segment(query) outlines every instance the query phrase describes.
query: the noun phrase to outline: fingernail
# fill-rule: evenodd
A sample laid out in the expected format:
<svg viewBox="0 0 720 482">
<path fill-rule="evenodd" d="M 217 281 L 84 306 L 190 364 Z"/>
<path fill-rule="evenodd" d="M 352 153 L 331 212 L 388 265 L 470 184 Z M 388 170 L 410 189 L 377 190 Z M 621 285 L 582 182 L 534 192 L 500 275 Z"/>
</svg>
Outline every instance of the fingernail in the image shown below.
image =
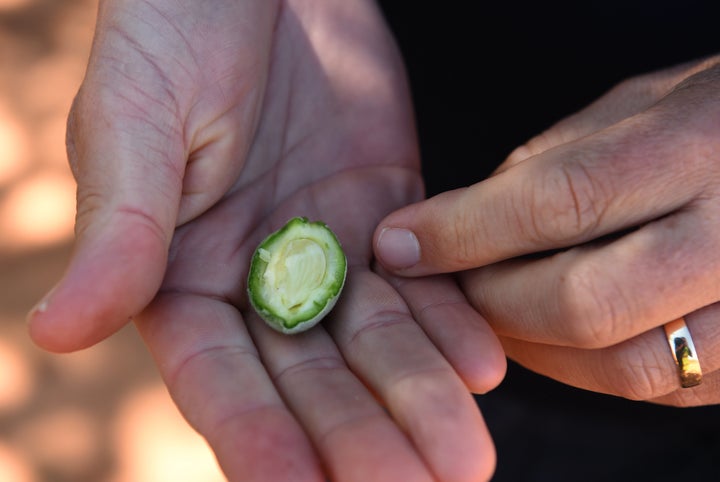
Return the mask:
<svg viewBox="0 0 720 482">
<path fill-rule="evenodd" d="M 395 228 L 384 228 L 379 235 L 377 243 L 377 254 L 383 264 L 390 268 L 399 269 L 404 269 L 409 268 L 417 264 L 420 260 L 420 246 L 417 238 L 413 232 L 407 229 Z"/>
<path fill-rule="evenodd" d="M 42 298 L 28 313 L 26 317 L 26 321 L 31 321 L 34 316 L 38 313 L 44 313 L 48 309 L 50 296 L 54 290 L 54 288 Z"/>
<path fill-rule="evenodd" d="M 48 302 L 47 299 L 43 299 L 37 304 L 27 313 L 26 318 L 26 323 L 30 323 L 37 314 L 42 313 L 46 311 L 48 306 Z"/>
</svg>

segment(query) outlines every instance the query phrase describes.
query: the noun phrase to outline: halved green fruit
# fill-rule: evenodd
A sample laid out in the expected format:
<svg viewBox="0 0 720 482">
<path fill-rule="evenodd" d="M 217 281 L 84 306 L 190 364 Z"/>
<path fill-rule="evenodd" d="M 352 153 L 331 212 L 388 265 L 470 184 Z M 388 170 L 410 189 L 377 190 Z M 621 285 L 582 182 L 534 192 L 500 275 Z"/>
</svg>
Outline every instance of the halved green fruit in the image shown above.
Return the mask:
<svg viewBox="0 0 720 482">
<path fill-rule="evenodd" d="M 307 218 L 296 217 L 290 220 L 284 227 L 267 237 L 257 248 L 252 258 L 248 279 L 248 291 L 250 302 L 261 318 L 278 331 L 289 334 L 307 330 L 319 322 L 334 306 L 343 288 L 347 271 L 346 257 L 335 234 L 323 222 L 309 222 Z"/>
</svg>

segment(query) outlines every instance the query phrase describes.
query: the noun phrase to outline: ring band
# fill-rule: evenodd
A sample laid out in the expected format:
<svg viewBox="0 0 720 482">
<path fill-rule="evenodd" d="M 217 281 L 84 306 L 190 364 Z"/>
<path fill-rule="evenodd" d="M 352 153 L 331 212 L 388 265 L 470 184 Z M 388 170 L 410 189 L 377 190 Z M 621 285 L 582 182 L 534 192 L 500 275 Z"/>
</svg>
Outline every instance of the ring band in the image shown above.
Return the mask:
<svg viewBox="0 0 720 482">
<path fill-rule="evenodd" d="M 664 325 L 665 331 L 672 355 L 677 367 L 682 388 L 689 388 L 700 384 L 702 380 L 702 372 L 693 341 L 684 319 L 682 317 Z"/>
</svg>

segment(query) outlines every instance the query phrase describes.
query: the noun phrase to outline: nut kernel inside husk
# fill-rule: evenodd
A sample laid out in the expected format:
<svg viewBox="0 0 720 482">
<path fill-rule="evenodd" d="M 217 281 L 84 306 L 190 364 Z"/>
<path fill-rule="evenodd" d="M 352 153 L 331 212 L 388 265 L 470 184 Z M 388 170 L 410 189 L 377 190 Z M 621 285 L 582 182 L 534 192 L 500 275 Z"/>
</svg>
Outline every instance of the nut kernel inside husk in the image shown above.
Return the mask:
<svg viewBox="0 0 720 482">
<path fill-rule="evenodd" d="M 343 287 L 347 271 L 347 262 L 337 237 L 323 222 L 310 222 L 305 218 L 293 218 L 282 228 L 269 236 L 258 246 L 252 259 L 248 281 L 248 293 L 252 305 L 260 316 L 273 328 L 284 333 L 294 333 L 303 331 L 315 325 L 331 310 L 338 298 Z"/>
</svg>

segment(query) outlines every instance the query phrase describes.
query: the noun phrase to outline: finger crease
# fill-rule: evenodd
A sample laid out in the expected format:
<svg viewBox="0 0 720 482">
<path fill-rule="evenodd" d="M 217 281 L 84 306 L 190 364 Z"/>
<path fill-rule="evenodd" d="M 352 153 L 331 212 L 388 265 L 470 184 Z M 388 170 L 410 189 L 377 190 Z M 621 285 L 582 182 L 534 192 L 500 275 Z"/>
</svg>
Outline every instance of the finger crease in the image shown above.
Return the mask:
<svg viewBox="0 0 720 482">
<path fill-rule="evenodd" d="M 272 376 L 273 382 L 278 382 L 275 384 L 281 384 L 281 379 L 285 378 L 288 376 L 293 377 L 303 372 L 317 370 L 334 370 L 346 368 L 343 361 L 336 357 L 330 356 L 325 356 L 323 357 L 316 357 L 308 359 L 289 365 Z"/>
<path fill-rule="evenodd" d="M 176 386 L 177 381 L 183 371 L 193 363 L 201 359 L 216 358 L 229 354 L 238 357 L 251 357 L 258 365 L 262 365 L 260 359 L 257 353 L 247 348 L 237 345 L 211 345 L 196 351 L 183 358 L 167 376 L 166 381 L 169 388 Z"/>
<path fill-rule="evenodd" d="M 411 319 L 409 312 L 398 310 L 385 310 L 373 314 L 369 319 L 373 319 L 375 320 L 368 323 L 364 323 L 360 328 L 353 333 L 347 343 L 348 346 L 355 344 L 362 337 L 369 333 L 388 329 L 400 325 L 408 324 Z"/>
</svg>

